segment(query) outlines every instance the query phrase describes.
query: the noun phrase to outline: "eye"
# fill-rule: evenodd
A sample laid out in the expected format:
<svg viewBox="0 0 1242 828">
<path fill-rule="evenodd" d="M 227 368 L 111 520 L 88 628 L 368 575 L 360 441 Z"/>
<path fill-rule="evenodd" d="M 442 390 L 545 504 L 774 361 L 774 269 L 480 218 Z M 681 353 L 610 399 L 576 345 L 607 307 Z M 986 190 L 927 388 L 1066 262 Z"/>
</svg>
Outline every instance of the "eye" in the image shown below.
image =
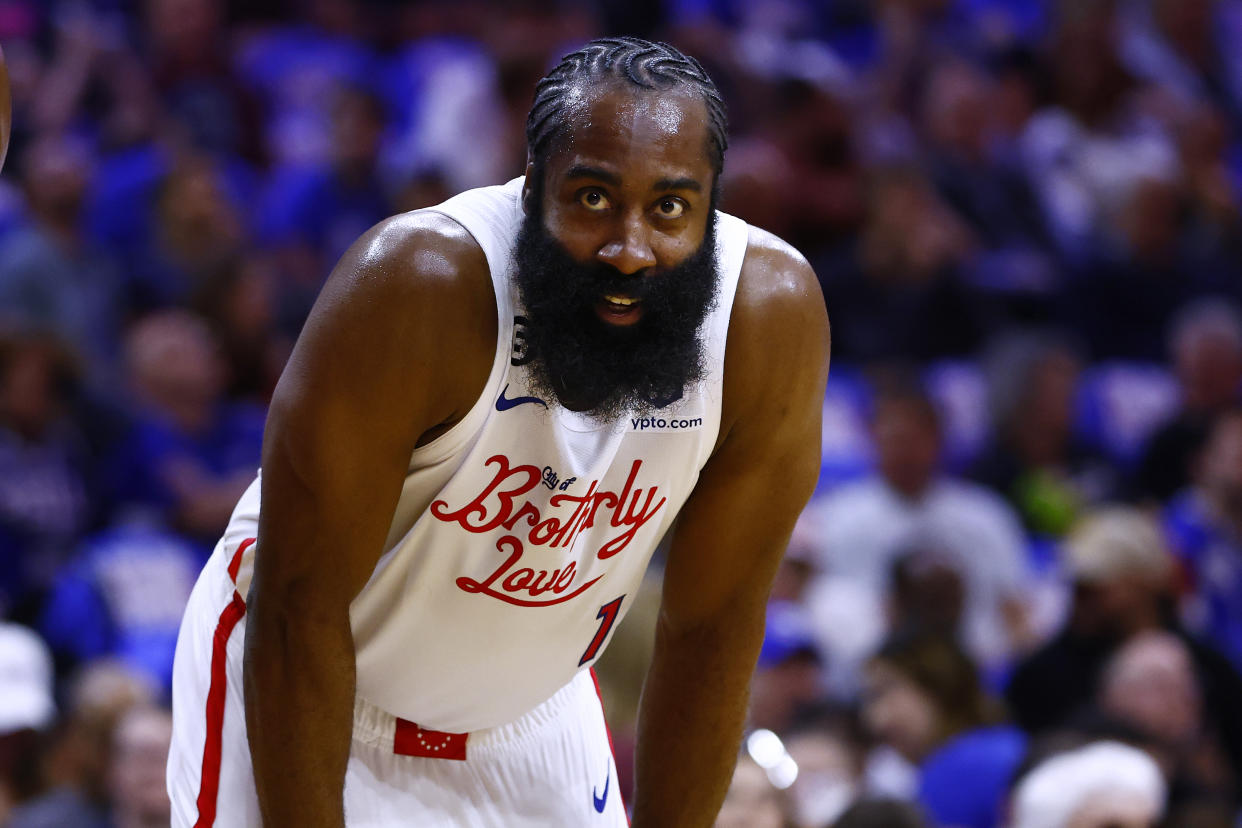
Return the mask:
<svg viewBox="0 0 1242 828">
<path fill-rule="evenodd" d="M 588 189 L 579 194 L 578 199 L 581 204 L 589 210 L 599 212 L 607 209 L 611 206 L 607 197 L 601 191 L 594 189 Z"/>
<path fill-rule="evenodd" d="M 666 197 L 658 202 L 657 207 L 657 211 L 661 217 L 669 219 L 674 219 L 682 217 L 686 210 L 686 203 L 680 199 L 672 197 Z"/>
</svg>

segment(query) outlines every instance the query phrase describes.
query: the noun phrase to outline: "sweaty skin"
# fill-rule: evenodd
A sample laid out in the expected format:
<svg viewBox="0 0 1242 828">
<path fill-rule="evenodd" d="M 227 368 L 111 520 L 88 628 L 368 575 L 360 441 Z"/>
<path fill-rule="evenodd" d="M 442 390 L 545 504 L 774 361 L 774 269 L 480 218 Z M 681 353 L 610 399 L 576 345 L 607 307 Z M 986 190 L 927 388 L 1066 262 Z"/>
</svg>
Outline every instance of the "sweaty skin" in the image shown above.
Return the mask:
<svg viewBox="0 0 1242 828">
<path fill-rule="evenodd" d="M 412 450 L 438 436 L 464 416 L 482 392 L 496 350 L 496 304 L 484 255 L 464 229 L 444 216 L 416 213 L 391 218 L 365 234 L 343 257 L 324 288 L 276 389 L 265 433 L 259 547 L 249 598 L 244 671 L 246 719 L 260 805 L 266 825 L 343 826 L 342 793 L 351 735 L 356 666 L 348 610 L 381 556 Z M 730 323 L 720 437 L 679 519 L 668 558 L 655 654 L 641 703 L 634 827 L 711 825 L 727 790 L 746 711 L 747 687 L 762 642 L 764 607 L 779 558 L 818 474 L 821 404 L 828 367 L 828 323 L 815 276 L 801 255 L 768 233 L 752 229 Z M 702 101 L 679 94 L 634 92 L 615 87 L 587 94 L 572 137 L 543 165 L 545 226 L 578 260 L 601 260 L 629 275 L 678 263 L 696 249 L 705 232 L 713 178 L 706 152 L 706 113 Z"/>
</svg>

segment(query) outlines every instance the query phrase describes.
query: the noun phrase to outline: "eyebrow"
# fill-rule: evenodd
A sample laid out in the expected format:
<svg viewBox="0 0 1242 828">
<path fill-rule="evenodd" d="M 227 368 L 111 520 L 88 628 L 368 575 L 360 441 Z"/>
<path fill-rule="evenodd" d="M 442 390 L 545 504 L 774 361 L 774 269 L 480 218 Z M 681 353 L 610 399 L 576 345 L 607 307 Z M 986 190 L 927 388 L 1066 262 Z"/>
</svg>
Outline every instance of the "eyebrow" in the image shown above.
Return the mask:
<svg viewBox="0 0 1242 828">
<path fill-rule="evenodd" d="M 599 180 L 614 186 L 620 186 L 621 182 L 620 176 L 616 174 L 598 167 L 580 164 L 576 164 L 568 170 L 566 177 L 571 179 L 580 178 L 591 178 Z"/>
<path fill-rule="evenodd" d="M 566 173 L 567 179 L 578 179 L 587 178 L 601 181 L 618 188 L 621 184 L 621 177 L 617 174 L 599 167 L 583 164 L 575 164 Z M 699 193 L 703 191 L 703 186 L 699 181 L 693 178 L 684 176 L 676 178 L 664 178 L 657 181 L 653 186 L 653 190 L 659 192 L 678 190 L 685 190 Z"/>
<path fill-rule="evenodd" d="M 702 192 L 703 187 L 700 182 L 695 179 L 688 177 L 674 178 L 676 179 L 665 178 L 656 182 L 653 189 L 657 191 L 686 190 L 696 192 Z"/>
</svg>

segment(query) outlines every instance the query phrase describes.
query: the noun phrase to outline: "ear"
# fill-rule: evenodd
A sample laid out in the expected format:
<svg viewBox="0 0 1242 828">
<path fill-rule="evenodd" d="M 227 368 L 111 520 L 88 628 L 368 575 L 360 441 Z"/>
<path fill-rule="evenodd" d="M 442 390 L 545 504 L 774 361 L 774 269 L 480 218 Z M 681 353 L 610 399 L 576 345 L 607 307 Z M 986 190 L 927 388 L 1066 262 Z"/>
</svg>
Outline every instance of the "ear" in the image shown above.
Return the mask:
<svg viewBox="0 0 1242 828">
<path fill-rule="evenodd" d="M 528 215 L 532 214 L 533 208 L 532 176 L 534 175 L 534 169 L 533 162 L 528 160 L 525 170 L 525 180 L 522 188 L 521 201 L 522 209 L 524 214 Z"/>
</svg>

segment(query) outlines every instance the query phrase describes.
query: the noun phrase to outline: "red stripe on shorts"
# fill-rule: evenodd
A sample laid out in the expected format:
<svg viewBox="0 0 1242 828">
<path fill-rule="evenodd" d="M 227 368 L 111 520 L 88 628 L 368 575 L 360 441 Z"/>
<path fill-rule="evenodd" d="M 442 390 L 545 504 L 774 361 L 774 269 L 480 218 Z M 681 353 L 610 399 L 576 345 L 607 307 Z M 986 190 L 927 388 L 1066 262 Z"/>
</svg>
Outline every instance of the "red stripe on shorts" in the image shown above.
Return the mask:
<svg viewBox="0 0 1242 828">
<path fill-rule="evenodd" d="M 197 806 L 198 816 L 194 828 L 208 828 L 214 824 L 217 807 L 217 797 L 220 778 L 222 744 L 227 678 L 227 645 L 232 632 L 245 613 L 245 603 L 239 594 L 234 590 L 233 598 L 221 614 L 213 639 L 210 683 L 206 704 L 206 733 Z"/>
<path fill-rule="evenodd" d="M 239 546 L 231 560 L 228 566 L 228 572 L 230 577 L 235 585 L 240 568 L 242 557 L 246 549 L 247 549 L 256 542 L 256 538 L 252 537 L 244 540 Z"/>
</svg>

